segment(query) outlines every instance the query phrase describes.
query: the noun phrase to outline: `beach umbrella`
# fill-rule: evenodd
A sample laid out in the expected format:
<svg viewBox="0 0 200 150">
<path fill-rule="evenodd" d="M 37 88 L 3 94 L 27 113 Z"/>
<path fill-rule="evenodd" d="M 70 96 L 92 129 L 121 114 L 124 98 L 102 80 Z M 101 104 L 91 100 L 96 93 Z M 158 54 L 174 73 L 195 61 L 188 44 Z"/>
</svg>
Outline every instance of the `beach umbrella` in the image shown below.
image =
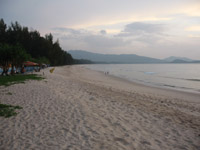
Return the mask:
<svg viewBox="0 0 200 150">
<path fill-rule="evenodd" d="M 27 61 L 23 63 L 23 65 L 28 66 L 38 66 L 40 65 L 34 62 L 28 61 Z"/>
</svg>

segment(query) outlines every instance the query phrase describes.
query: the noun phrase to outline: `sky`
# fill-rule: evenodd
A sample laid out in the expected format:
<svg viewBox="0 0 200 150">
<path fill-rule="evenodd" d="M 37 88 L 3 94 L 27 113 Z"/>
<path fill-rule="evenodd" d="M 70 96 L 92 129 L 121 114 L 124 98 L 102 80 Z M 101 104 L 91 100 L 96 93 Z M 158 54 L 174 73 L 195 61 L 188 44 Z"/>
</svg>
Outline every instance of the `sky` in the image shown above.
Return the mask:
<svg viewBox="0 0 200 150">
<path fill-rule="evenodd" d="M 7 24 L 17 21 L 23 26 L 27 26 L 31 30 L 36 30 L 40 32 L 42 36 L 49 33 L 52 33 L 55 41 L 58 39 L 61 46 L 64 50 L 85 50 L 91 52 L 109 54 L 134 54 L 156 58 L 165 58 L 171 56 L 178 56 L 191 58 L 200 60 L 200 0 L 0 0 L 0 18 L 3 18 Z"/>
</svg>

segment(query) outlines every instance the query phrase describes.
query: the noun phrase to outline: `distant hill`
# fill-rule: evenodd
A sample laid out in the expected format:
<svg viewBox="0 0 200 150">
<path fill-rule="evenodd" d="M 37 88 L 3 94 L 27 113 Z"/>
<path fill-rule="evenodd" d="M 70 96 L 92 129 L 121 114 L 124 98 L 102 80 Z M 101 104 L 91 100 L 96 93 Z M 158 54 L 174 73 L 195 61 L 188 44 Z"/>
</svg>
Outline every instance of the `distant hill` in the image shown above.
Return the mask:
<svg viewBox="0 0 200 150">
<path fill-rule="evenodd" d="M 73 58 L 78 59 L 91 60 L 92 62 L 99 63 L 116 63 L 125 64 L 142 63 L 164 63 L 165 61 L 158 59 L 148 57 L 140 56 L 133 54 L 122 54 L 118 55 L 114 54 L 101 54 L 95 53 L 79 50 L 72 50 L 67 52 L 72 55 Z"/>
<path fill-rule="evenodd" d="M 185 61 L 180 59 L 176 59 L 171 62 L 169 63 L 188 63 L 188 61 Z"/>
<path fill-rule="evenodd" d="M 182 62 L 183 63 L 195 61 L 195 60 L 190 59 L 185 57 L 179 57 L 172 56 L 168 57 L 164 59 L 163 60 L 167 62 L 171 62 L 169 63 L 176 62 L 174 63 L 180 62 L 181 63 Z"/>
<path fill-rule="evenodd" d="M 179 57 L 171 56 L 167 58 L 163 59 L 150 58 L 150 57 L 139 56 L 134 54 L 122 54 L 118 55 L 114 54 L 102 54 L 89 52 L 81 50 L 72 50 L 68 51 L 69 55 L 70 53 L 74 59 L 78 59 L 82 61 L 78 62 L 79 64 L 80 62 L 84 64 L 85 63 L 89 64 L 94 63 L 104 63 L 123 64 L 127 64 L 152 63 L 200 63 L 200 60 L 194 60 L 184 57 Z"/>
<path fill-rule="evenodd" d="M 177 59 L 169 63 L 200 63 L 200 61 L 196 60 L 190 61 L 186 61 L 179 59 Z"/>
</svg>

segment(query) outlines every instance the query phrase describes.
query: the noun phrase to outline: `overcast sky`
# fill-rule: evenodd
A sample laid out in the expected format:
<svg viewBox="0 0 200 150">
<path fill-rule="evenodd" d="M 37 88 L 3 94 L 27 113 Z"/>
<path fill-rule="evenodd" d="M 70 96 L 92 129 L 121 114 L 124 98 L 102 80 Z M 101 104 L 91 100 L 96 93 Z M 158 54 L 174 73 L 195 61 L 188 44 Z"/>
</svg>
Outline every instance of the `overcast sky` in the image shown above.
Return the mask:
<svg viewBox="0 0 200 150">
<path fill-rule="evenodd" d="M 129 54 L 127 53 L 158 58 L 164 58 L 170 56 L 178 56 L 187 57 L 195 59 L 200 59 L 200 0 L 0 0 L 0 18 L 3 18 L 7 24 L 17 21 L 23 26 L 27 26 L 31 29 L 38 30 L 43 35 L 51 32 L 54 36 L 54 40 L 59 39 L 61 47 L 65 50 L 86 50 L 92 52 L 111 54 Z"/>
</svg>

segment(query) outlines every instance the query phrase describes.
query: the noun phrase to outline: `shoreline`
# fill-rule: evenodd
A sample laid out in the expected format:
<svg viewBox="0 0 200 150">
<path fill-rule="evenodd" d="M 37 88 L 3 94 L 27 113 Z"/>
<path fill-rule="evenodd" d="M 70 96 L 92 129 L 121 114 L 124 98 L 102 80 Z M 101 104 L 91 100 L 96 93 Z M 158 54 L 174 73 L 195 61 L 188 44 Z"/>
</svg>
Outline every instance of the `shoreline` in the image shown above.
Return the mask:
<svg viewBox="0 0 200 150">
<path fill-rule="evenodd" d="M 168 89 L 190 93 L 200 94 L 198 75 L 197 71 L 195 76 L 195 72 L 194 75 L 193 75 L 195 79 L 191 76 L 191 74 L 184 75 L 181 77 L 175 77 L 175 74 L 177 75 L 181 73 L 182 72 L 183 74 L 183 68 L 178 71 L 180 71 L 179 73 L 174 70 L 175 69 L 176 68 L 172 67 L 171 72 L 173 69 L 176 73 L 174 74 L 169 74 L 165 76 L 164 70 L 161 68 L 161 71 L 154 69 L 157 68 L 157 67 L 153 68 L 151 65 L 149 66 L 150 70 L 146 67 L 149 65 L 145 66 L 140 66 L 140 64 L 133 64 L 129 64 L 127 68 L 127 66 L 123 64 L 107 66 L 97 64 L 96 66 L 94 65 L 82 65 L 89 69 L 97 71 L 107 72 L 104 70 L 110 70 L 110 74 L 120 78 L 123 78 L 129 81 L 140 84 L 153 87 Z M 170 65 L 166 66 L 168 71 L 170 72 Z M 152 70 L 154 72 L 145 72 L 145 70 L 148 71 Z M 137 70 L 141 67 L 141 68 L 146 68 L 141 70 Z M 149 73 L 154 75 L 145 75 Z M 131 69 L 132 66 L 136 69 Z M 122 70 L 122 72 L 119 71 Z M 159 65 L 158 68 L 160 67 Z"/>
<path fill-rule="evenodd" d="M 125 82 L 129 84 L 132 84 L 133 88 L 135 86 L 141 88 L 143 88 L 147 90 L 154 91 L 154 94 L 156 94 L 155 90 L 156 91 L 158 92 L 156 93 L 167 93 L 167 95 L 173 94 L 174 96 L 178 96 L 178 98 L 183 98 L 181 99 L 187 100 L 190 102 L 195 102 L 199 103 L 200 101 L 199 96 L 200 98 L 200 94 L 199 92 L 191 91 L 180 90 L 175 88 L 166 87 L 162 86 L 158 86 L 151 84 L 145 84 L 145 83 L 143 84 L 142 82 L 138 82 L 130 80 L 120 77 L 114 75 L 108 74 L 109 75 L 105 75 L 111 77 L 111 79 L 115 79 L 117 82 L 117 80 L 120 81 Z M 104 72 L 102 71 L 93 70 L 84 66 L 85 65 L 80 65 L 80 67 L 82 67 L 87 70 L 92 71 L 97 72 L 103 75 L 104 75 Z M 189 98 L 191 100 L 188 100 Z"/>
<path fill-rule="evenodd" d="M 48 149 L 52 150 L 57 149 L 63 150 L 67 149 L 88 150 L 98 150 L 102 149 L 117 150 L 125 149 L 130 150 L 134 149 L 138 150 L 147 149 L 158 150 L 163 149 L 167 150 L 174 149 L 176 150 L 189 149 L 197 150 L 200 145 L 200 102 L 196 100 L 195 96 L 156 88 L 149 87 L 108 75 L 95 71 L 89 70 L 81 66 L 65 66 L 61 67 L 56 67 L 53 73 L 49 72 L 50 68 L 43 70 L 38 74 L 44 73 L 46 79 L 41 81 L 29 81 L 24 84 L 17 84 L 7 87 L 0 87 L 1 103 L 23 106 L 23 108 L 16 117 L 6 118 L 0 117 L 0 149 L 19 149 L 23 150 L 30 149 Z M 13 93 L 8 95 L 8 92 Z"/>
</svg>

